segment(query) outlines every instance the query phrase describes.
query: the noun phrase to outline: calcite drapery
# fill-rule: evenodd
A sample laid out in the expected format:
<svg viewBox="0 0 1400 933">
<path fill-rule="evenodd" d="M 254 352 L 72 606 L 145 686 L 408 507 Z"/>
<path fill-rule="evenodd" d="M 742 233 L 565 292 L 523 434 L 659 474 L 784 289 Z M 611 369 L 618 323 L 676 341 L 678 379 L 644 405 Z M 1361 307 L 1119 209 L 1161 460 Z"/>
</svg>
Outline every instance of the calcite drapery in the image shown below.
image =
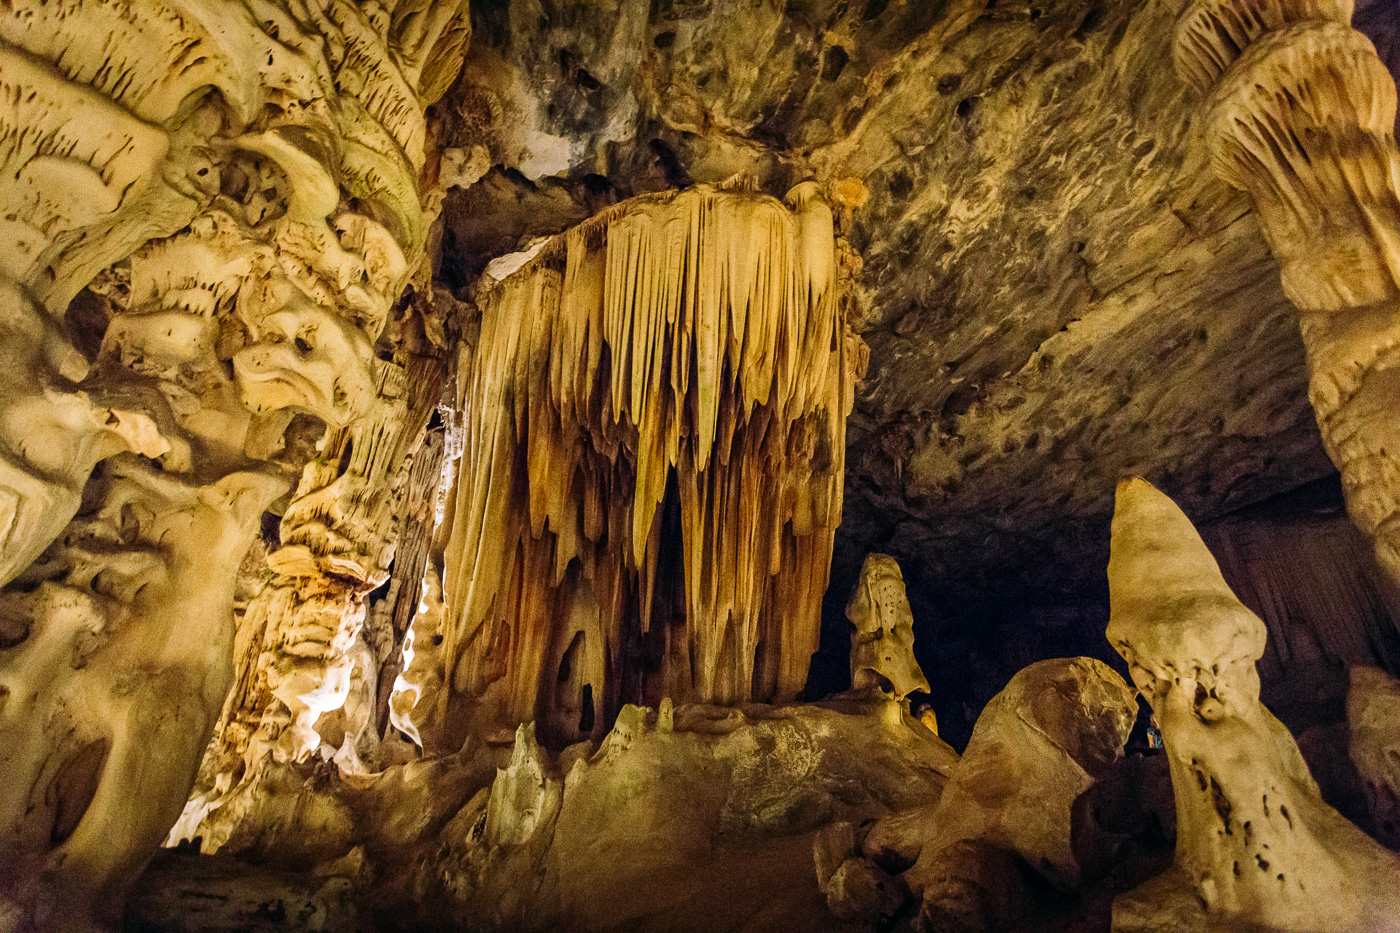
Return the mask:
<svg viewBox="0 0 1400 933">
<path fill-rule="evenodd" d="M 374 348 L 393 304 L 424 257 L 427 222 L 418 187 L 427 162 L 424 106 L 455 73 L 466 34 L 463 5 L 419 0 L 361 5 L 342 0 L 116 3 L 108 0 L 20 1 L 0 10 L 0 87 L 8 104 L 0 114 L 0 228 L 10 245 L 0 258 L 0 582 L 23 576 L 4 596 L 4 715 L 23 735 L 7 740 L 6 772 L 36 776 L 0 802 L 7 882 L 5 927 L 68 921 L 119 910 L 122 888 L 172 820 L 171 804 L 185 796 L 214 712 L 226 691 L 233 577 L 263 510 L 288 485 L 258 461 L 274 460 L 293 472 L 305 458 L 304 431 L 288 443 L 293 411 L 309 414 L 339 430 L 368 412 L 383 372 Z M 91 298 L 113 322 L 78 345 L 63 315 L 72 297 L 97 277 Z M 73 516 L 93 466 L 123 449 L 160 460 L 160 469 L 123 459 L 88 484 L 85 511 L 34 566 L 24 569 Z M 77 740 L 38 715 L 21 723 L 26 708 L 46 705 L 77 722 Z M 64 662 L 42 690 L 30 684 L 57 657 Z M 27 794 L 46 794 L 62 808 L 31 807 Z"/>
<path fill-rule="evenodd" d="M 460 395 L 466 424 L 445 584 L 449 607 L 443 651 L 455 693 L 476 699 L 474 720 L 503 727 L 538 718 L 543 740 L 558 741 L 597 732 L 625 700 L 687 699 L 724 702 L 794 696 L 804 683 L 841 506 L 844 427 L 864 346 L 845 328 L 838 298 L 832 214 L 811 182 L 789 193 L 787 209 L 776 199 L 704 187 L 625 202 L 543 246 L 529 263 L 480 295 L 481 333 L 475 356 L 461 371 Z"/>
<path fill-rule="evenodd" d="M 1182 11 L 1174 39 L 1178 75 L 1208 96 L 1204 125 L 1215 173 L 1224 181 L 1251 194 L 1266 238 L 1281 267 L 1284 291 L 1297 308 L 1309 362 L 1310 396 L 1329 456 L 1341 471 L 1350 515 L 1375 543 L 1377 558 L 1392 577 L 1400 581 L 1400 439 L 1393 414 L 1400 399 L 1400 360 L 1393 349 L 1400 338 L 1400 152 L 1395 145 L 1396 87 L 1368 38 L 1350 28 L 1353 0 L 1194 0 Z"/>
<path fill-rule="evenodd" d="M 864 560 L 857 585 L 846 608 L 846 615 L 855 630 L 852 637 L 851 664 L 852 688 L 858 690 L 874 687 L 885 691 L 900 699 L 915 691 L 928 691 L 930 686 L 914 654 L 913 618 L 899 565 L 893 558 L 882 554 L 871 554 Z"/>
<path fill-rule="evenodd" d="M 1114 930 L 1236 929 L 1374 931 L 1400 929 L 1400 896 L 1394 887 L 1400 861 L 1324 803 L 1290 733 L 1260 702 L 1256 663 L 1265 646 L 1265 624 L 1236 599 L 1191 523 L 1173 502 L 1142 479 L 1128 479 L 1119 485 L 1113 525 L 1109 577 L 1111 612 L 1107 638 L 1128 663 L 1133 680 L 1150 703 L 1162 731 L 1176 801 L 1177 843 L 1174 867 L 1114 902 Z"/>
</svg>

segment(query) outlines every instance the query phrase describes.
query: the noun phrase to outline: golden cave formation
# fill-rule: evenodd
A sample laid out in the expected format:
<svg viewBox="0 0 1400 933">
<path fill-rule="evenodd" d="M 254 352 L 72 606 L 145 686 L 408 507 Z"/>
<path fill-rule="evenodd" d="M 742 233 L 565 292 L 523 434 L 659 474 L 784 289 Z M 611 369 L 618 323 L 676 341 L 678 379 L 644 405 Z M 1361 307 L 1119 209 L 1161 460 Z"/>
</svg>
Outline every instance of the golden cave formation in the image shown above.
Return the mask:
<svg viewBox="0 0 1400 933">
<path fill-rule="evenodd" d="M 0 7 L 0 932 L 282 930 L 1400 931 L 1400 435 L 1392 436 L 1400 326 L 1400 11 L 1391 0 L 814 0 L 800 4 L 419 0 L 11 0 Z"/>
</svg>

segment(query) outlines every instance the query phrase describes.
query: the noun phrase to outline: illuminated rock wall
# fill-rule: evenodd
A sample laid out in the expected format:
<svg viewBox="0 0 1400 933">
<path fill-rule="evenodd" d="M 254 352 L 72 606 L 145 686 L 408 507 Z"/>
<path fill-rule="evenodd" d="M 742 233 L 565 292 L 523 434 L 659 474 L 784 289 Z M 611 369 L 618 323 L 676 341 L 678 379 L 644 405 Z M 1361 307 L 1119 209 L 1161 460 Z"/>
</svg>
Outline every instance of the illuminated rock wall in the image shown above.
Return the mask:
<svg viewBox="0 0 1400 933">
<path fill-rule="evenodd" d="M 376 569 L 388 558 L 370 528 L 392 523 L 392 505 L 351 486 L 393 475 L 406 446 L 382 439 L 384 413 L 411 349 L 390 317 L 409 280 L 424 273 L 433 171 L 424 106 L 441 95 L 458 70 L 468 29 L 463 4 L 242 1 L 9 3 L 0 14 L 0 205 L 0 400 L 0 582 L 12 583 L 0 596 L 0 761 L 7 789 L 0 802 L 0 927 L 71 928 L 116 917 L 124 887 L 177 816 L 230 684 L 233 612 L 237 571 L 267 509 L 301 472 L 272 570 L 297 578 L 297 595 L 268 626 L 300 631 L 282 642 L 337 646 L 354 623 L 354 601 L 324 595 L 354 558 Z M 299 627 L 295 606 L 302 597 L 340 612 L 322 631 Z M 239 656 L 240 667 L 265 663 L 266 652 Z"/>
</svg>

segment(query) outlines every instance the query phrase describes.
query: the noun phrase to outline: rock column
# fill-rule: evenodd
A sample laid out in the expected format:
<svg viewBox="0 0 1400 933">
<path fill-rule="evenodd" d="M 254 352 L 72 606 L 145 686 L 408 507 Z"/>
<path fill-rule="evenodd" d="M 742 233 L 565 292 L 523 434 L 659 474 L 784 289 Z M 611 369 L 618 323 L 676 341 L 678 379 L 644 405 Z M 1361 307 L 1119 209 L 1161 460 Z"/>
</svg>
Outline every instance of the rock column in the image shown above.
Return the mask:
<svg viewBox="0 0 1400 933">
<path fill-rule="evenodd" d="M 8 246 L 0 257 L 0 583 L 16 582 L 0 596 L 0 740 L 14 787 L 0 796 L 0 928 L 75 928 L 119 913 L 122 892 L 178 813 L 230 680 L 234 578 L 267 508 L 305 464 L 314 436 L 329 428 L 299 490 L 280 557 L 295 561 L 296 532 L 316 538 L 316 558 L 334 562 L 342 520 L 379 506 L 338 497 L 337 477 L 388 457 L 372 437 L 398 340 L 385 334 L 389 313 L 424 260 L 428 219 L 422 190 L 431 170 L 425 109 L 459 70 L 467 28 L 464 3 L 237 0 L 19 1 L 0 9 L 0 232 Z M 277 623 L 296 628 L 298 613 Z"/>
<path fill-rule="evenodd" d="M 1216 175 L 1251 196 L 1266 238 L 1281 267 L 1284 291 L 1297 308 L 1310 371 L 1310 396 L 1326 448 L 1341 473 L 1351 517 L 1374 542 L 1377 558 L 1392 578 L 1400 580 L 1400 394 L 1400 153 L 1395 144 L 1396 87 L 1369 40 L 1350 27 L 1352 0 L 1192 0 L 1175 28 L 1175 58 L 1178 75 L 1207 97 L 1202 124 Z"/>
</svg>

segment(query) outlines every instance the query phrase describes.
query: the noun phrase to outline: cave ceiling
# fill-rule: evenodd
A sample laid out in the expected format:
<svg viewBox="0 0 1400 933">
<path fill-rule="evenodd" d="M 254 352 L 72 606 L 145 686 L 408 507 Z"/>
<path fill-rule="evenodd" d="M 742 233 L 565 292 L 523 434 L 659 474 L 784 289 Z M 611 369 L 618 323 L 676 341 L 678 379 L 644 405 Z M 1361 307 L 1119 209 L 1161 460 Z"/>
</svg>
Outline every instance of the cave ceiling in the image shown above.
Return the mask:
<svg viewBox="0 0 1400 933">
<path fill-rule="evenodd" d="M 897 555 L 915 581 L 976 589 L 1014 579 L 1038 591 L 1067 591 L 1102 576 L 1114 482 L 1123 474 L 1145 473 L 1199 519 L 1208 519 L 1330 474 L 1306 397 L 1305 361 L 1294 315 L 1245 198 L 1213 179 L 1193 123 L 1200 102 L 1173 74 L 1169 51 L 1179 0 L 1039 0 L 1033 3 L 960 0 L 534 0 L 473 3 L 475 35 L 466 71 L 442 107 L 449 140 L 476 166 L 447 197 L 441 279 L 464 292 L 486 263 L 634 193 L 751 174 L 772 194 L 812 176 L 841 193 L 846 236 L 860 259 L 851 314 L 872 355 L 850 420 L 845 513 L 835 558 L 838 585 L 871 548 Z M 1356 15 L 1393 68 L 1400 64 L 1400 14 L 1393 0 L 1362 1 Z"/>
</svg>

